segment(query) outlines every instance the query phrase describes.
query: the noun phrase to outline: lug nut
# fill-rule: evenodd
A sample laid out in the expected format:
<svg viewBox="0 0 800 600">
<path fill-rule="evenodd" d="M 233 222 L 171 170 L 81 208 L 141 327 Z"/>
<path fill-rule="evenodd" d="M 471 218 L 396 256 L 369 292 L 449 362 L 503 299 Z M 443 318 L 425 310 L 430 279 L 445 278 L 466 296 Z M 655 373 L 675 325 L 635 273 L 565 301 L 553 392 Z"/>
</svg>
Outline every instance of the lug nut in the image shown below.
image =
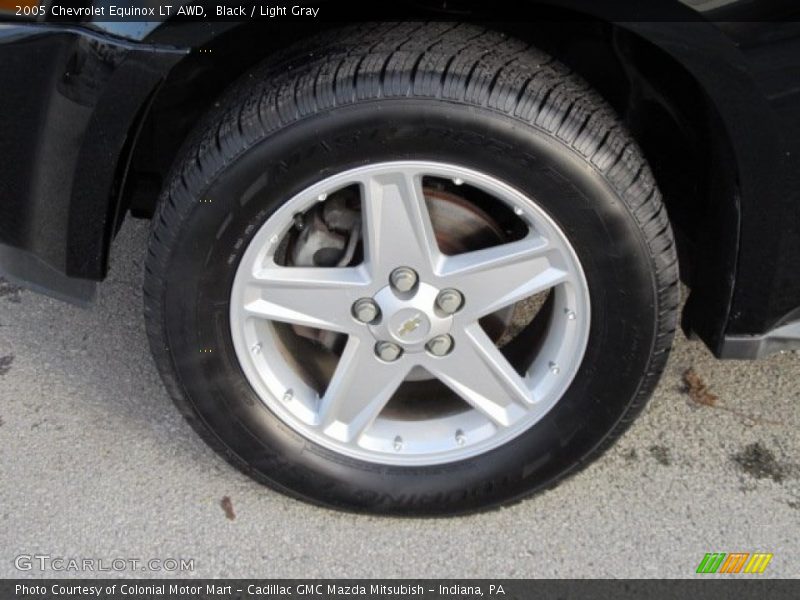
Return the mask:
<svg viewBox="0 0 800 600">
<path fill-rule="evenodd" d="M 396 344 L 389 342 L 378 342 L 375 347 L 375 351 L 377 356 L 384 361 L 389 362 L 397 360 L 402 355 L 402 349 Z"/>
<path fill-rule="evenodd" d="M 434 356 L 443 356 L 449 353 L 453 346 L 453 340 L 451 336 L 445 334 L 435 337 L 428 342 L 426 346 L 427 350 Z"/>
<path fill-rule="evenodd" d="M 352 312 L 354 317 L 362 323 L 369 323 L 375 320 L 378 316 L 380 311 L 378 306 L 371 298 L 363 298 L 356 301 L 353 305 Z"/>
<path fill-rule="evenodd" d="M 444 312 L 448 314 L 453 314 L 459 310 L 463 303 L 463 297 L 461 293 L 454 289 L 445 289 L 440 292 L 436 299 L 437 306 Z"/>
<path fill-rule="evenodd" d="M 390 276 L 390 283 L 397 291 L 404 292 L 408 292 L 416 285 L 418 278 L 416 273 L 413 269 L 406 267 L 399 267 L 392 272 Z"/>
</svg>

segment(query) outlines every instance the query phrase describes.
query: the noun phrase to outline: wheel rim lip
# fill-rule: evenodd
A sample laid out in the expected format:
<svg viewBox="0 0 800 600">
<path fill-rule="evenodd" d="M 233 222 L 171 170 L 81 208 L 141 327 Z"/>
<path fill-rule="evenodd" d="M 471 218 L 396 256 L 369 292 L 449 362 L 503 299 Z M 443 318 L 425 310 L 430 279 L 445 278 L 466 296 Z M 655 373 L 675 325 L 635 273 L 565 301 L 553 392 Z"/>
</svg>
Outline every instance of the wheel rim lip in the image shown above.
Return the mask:
<svg viewBox="0 0 800 600">
<path fill-rule="evenodd" d="M 467 167 L 442 162 L 414 160 L 381 162 L 349 169 L 320 180 L 289 199 L 266 220 L 252 238 L 239 261 L 232 288 L 229 314 L 232 339 L 236 356 L 245 377 L 263 404 L 282 422 L 305 439 L 340 454 L 367 462 L 399 466 L 424 466 L 450 463 L 474 457 L 504 445 L 531 428 L 553 409 L 569 388 L 582 362 L 588 343 L 591 314 L 588 286 L 580 261 L 566 235 L 549 214 L 531 197 L 495 177 Z M 249 272 L 272 256 L 277 246 L 274 240 L 281 239 L 288 232 L 295 214 L 309 209 L 318 201 L 318 197 L 358 181 L 368 174 L 399 169 L 417 169 L 421 175 L 462 180 L 487 192 L 511 208 L 523 210 L 518 215 L 537 229 L 546 230 L 548 241 L 556 241 L 569 264 L 572 281 L 549 288 L 555 296 L 554 315 L 560 310 L 574 310 L 578 315 L 569 336 L 565 327 L 561 329 L 562 344 L 557 341 L 558 333 L 550 323 L 541 351 L 558 358 L 560 376 L 546 388 L 535 409 L 510 427 L 489 433 L 484 417 L 471 407 L 463 413 L 422 421 L 403 421 L 378 417 L 355 444 L 334 439 L 312 426 L 313 416 L 294 402 L 285 400 L 287 394 L 309 393 L 302 385 L 290 385 L 289 367 L 278 349 L 277 333 L 271 321 L 244 316 L 243 296 Z M 425 423 L 430 430 L 445 429 L 462 433 L 471 442 L 453 448 L 452 440 L 413 446 L 413 428 Z M 525 375 L 533 390 L 546 375 L 547 365 L 537 357 Z M 391 451 L 391 443 L 398 435 L 410 443 L 400 455 Z M 386 284 L 373 281 L 373 288 L 361 289 L 357 294 L 372 297 Z M 255 355 L 249 350 L 258 343 L 263 351 Z"/>
</svg>

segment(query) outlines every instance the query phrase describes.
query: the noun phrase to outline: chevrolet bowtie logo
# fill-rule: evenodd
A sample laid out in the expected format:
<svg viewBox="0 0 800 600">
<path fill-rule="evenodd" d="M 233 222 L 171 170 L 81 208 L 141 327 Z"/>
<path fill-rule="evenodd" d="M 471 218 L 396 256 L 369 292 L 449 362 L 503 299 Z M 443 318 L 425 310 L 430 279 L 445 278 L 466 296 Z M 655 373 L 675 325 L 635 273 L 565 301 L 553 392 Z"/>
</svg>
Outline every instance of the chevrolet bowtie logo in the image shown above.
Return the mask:
<svg viewBox="0 0 800 600">
<path fill-rule="evenodd" d="M 416 314 L 416 315 L 404 322 L 400 328 L 397 333 L 401 338 L 412 332 L 416 330 L 420 325 L 422 321 L 420 312 Z"/>
</svg>

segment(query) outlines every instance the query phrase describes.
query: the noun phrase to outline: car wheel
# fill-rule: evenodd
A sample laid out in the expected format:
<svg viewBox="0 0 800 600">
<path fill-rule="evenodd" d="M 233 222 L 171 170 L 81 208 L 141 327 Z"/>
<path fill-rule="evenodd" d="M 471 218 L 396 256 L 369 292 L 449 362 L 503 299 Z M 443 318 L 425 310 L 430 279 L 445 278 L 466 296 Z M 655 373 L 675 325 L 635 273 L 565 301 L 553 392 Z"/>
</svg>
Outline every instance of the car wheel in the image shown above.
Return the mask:
<svg viewBox="0 0 800 600">
<path fill-rule="evenodd" d="M 288 50 L 249 73 L 224 96 L 182 151 L 153 221 L 145 279 L 145 313 L 153 353 L 166 385 L 187 419 L 216 450 L 254 478 L 295 497 L 332 507 L 395 514 L 455 514 L 507 503 L 553 483 L 593 459 L 626 429 L 651 393 L 666 360 L 675 326 L 678 297 L 677 263 L 670 225 L 651 173 L 640 151 L 607 105 L 586 84 L 553 59 L 506 36 L 464 25 L 403 23 L 335 31 Z"/>
</svg>

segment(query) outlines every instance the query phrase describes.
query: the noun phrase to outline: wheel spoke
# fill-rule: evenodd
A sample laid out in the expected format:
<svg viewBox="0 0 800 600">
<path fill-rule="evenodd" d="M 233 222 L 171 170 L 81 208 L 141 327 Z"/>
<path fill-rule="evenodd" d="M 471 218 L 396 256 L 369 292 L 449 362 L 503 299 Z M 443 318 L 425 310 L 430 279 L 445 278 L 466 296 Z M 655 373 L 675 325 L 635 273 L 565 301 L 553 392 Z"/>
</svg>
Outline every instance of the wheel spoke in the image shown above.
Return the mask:
<svg viewBox="0 0 800 600">
<path fill-rule="evenodd" d="M 373 422 L 405 377 L 409 368 L 403 360 L 388 364 L 376 359 L 372 343 L 354 336 L 350 336 L 331 380 L 320 402 L 317 424 L 327 435 L 344 442 L 349 442 L 357 439 L 361 432 Z"/>
<path fill-rule="evenodd" d="M 442 275 L 443 287 L 452 287 L 460 290 L 465 297 L 464 316 L 469 320 L 475 320 L 568 280 L 568 271 L 562 267 L 561 253 L 540 237 L 532 235 L 518 241 L 448 257 L 443 262 Z"/>
<path fill-rule="evenodd" d="M 247 287 L 244 305 L 245 311 L 252 316 L 288 323 L 341 332 L 352 331 L 353 325 L 350 309 L 351 303 L 360 296 L 359 290 L 366 287 L 369 281 L 363 268 L 339 268 L 285 267 L 274 265 L 256 271 Z"/>
<path fill-rule="evenodd" d="M 528 411 L 532 402 L 532 397 L 524 381 L 476 322 L 464 329 L 464 334 L 458 337 L 453 352 L 444 358 L 432 360 L 426 367 L 444 383 L 463 398 L 467 402 L 500 426 L 509 426 Z"/>
<path fill-rule="evenodd" d="M 376 279 L 384 280 L 395 267 L 406 265 L 415 268 L 422 277 L 431 276 L 440 255 L 422 189 L 421 178 L 411 171 L 398 170 L 369 177 L 363 181 L 363 205 L 365 236 L 365 257 Z"/>
</svg>

